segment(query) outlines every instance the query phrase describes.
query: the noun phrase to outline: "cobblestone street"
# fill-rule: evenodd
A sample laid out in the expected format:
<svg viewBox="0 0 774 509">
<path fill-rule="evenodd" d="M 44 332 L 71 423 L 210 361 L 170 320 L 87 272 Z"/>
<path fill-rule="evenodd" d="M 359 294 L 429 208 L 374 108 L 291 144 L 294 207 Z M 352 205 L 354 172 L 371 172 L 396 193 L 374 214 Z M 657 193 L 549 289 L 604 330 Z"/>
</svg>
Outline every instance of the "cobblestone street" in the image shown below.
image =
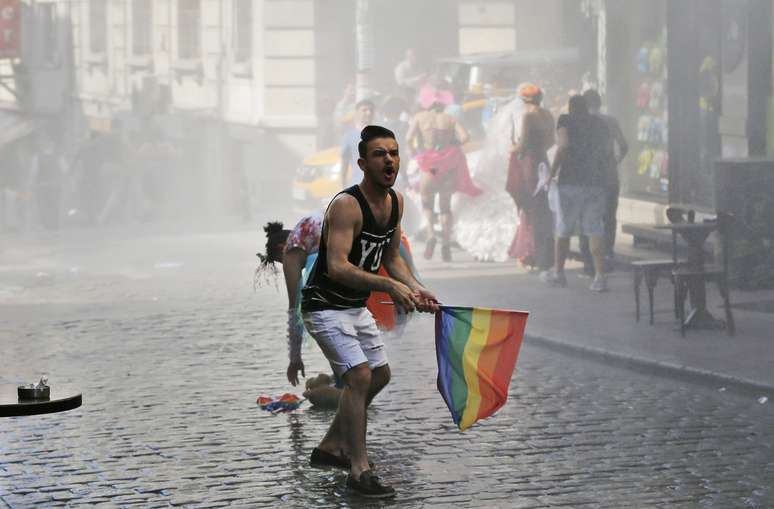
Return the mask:
<svg viewBox="0 0 774 509">
<path fill-rule="evenodd" d="M 257 408 L 257 395 L 291 391 L 284 375 L 286 365 L 284 291 L 251 287 L 251 245 L 236 236 L 208 237 L 159 241 L 154 259 L 114 245 L 109 264 L 76 266 L 63 254 L 58 265 L 10 273 L 0 306 L 0 383 L 17 383 L 48 374 L 51 384 L 72 383 L 83 389 L 83 407 L 62 414 L 0 419 L 0 503 L 12 507 L 372 507 L 699 507 L 774 507 L 774 407 L 744 393 L 633 372 L 567 356 L 525 340 L 512 384 L 509 401 L 499 413 L 462 434 L 457 431 L 435 387 L 436 370 L 431 317 L 414 316 L 403 337 L 387 339 L 394 379 L 369 412 L 369 447 L 379 473 L 399 491 L 395 501 L 367 503 L 344 490 L 345 472 L 310 469 L 307 459 L 333 415 L 304 406 L 297 412 L 274 416 Z M 326 370 L 325 361 L 314 344 L 306 345 L 307 375 Z M 487 292 L 485 281 L 469 279 L 469 301 Z"/>
</svg>

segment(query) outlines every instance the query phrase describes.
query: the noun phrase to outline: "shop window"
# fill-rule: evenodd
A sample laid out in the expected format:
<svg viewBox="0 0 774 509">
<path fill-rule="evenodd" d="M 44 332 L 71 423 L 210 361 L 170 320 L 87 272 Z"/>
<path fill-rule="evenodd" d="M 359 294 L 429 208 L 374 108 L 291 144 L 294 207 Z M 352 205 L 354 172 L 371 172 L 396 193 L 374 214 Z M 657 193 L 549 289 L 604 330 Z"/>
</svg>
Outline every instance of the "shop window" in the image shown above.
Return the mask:
<svg viewBox="0 0 774 509">
<path fill-rule="evenodd" d="M 134 56 L 145 56 L 150 54 L 152 49 L 152 28 L 153 24 L 152 7 L 152 0 L 133 0 L 132 7 L 132 52 Z"/>
<path fill-rule="evenodd" d="M 89 0 L 89 48 L 91 53 L 96 54 L 102 54 L 106 52 L 107 42 L 107 4 L 106 0 Z"/>
<path fill-rule="evenodd" d="M 622 193 L 629 198 L 666 203 L 670 198 L 670 183 L 671 175 L 669 170 L 667 72 L 666 1 L 638 0 L 630 3 L 614 3 L 608 11 L 608 19 L 622 19 L 627 16 L 636 22 L 613 27 L 608 33 L 608 93 L 610 110 L 619 120 L 630 149 L 620 168 Z"/>
<path fill-rule="evenodd" d="M 196 59 L 200 57 L 201 49 L 201 0 L 178 0 L 178 58 L 185 60 Z"/>
<path fill-rule="evenodd" d="M 252 59 L 253 29 L 253 0 L 234 0 L 234 39 L 233 43 L 234 47 L 234 60 L 238 63 L 244 63 L 248 62 Z"/>
<path fill-rule="evenodd" d="M 665 31 L 657 39 L 645 40 L 638 50 L 636 56 L 636 104 L 637 116 L 635 149 L 633 153 L 636 157 L 636 173 L 629 181 L 630 186 L 636 191 L 663 198 L 668 196 L 669 186 L 667 130 L 668 124 L 667 110 L 666 55 L 666 40 Z"/>
</svg>

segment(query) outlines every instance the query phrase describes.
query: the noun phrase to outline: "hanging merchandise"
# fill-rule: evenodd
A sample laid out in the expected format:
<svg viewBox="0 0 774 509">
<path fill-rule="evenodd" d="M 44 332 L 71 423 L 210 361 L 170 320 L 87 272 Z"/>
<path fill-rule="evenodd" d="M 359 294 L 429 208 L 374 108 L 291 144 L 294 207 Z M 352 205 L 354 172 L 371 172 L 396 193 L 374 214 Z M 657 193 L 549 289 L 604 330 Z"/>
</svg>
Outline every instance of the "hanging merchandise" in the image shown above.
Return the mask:
<svg viewBox="0 0 774 509">
<path fill-rule="evenodd" d="M 665 91 L 665 83 L 667 71 L 667 58 L 665 33 L 660 38 L 643 41 L 637 51 L 635 65 L 638 76 L 634 98 L 636 102 L 636 109 L 639 113 L 636 126 L 636 136 L 638 156 L 636 163 L 636 175 L 629 180 L 629 185 L 638 191 L 650 194 L 663 195 L 668 188 L 668 168 L 667 145 L 668 138 L 667 99 Z"/>
<path fill-rule="evenodd" d="M 650 167 L 650 178 L 657 179 L 661 177 L 661 170 L 664 158 L 664 151 L 660 150 L 655 151 Z"/>
<path fill-rule="evenodd" d="M 655 112 L 661 109 L 662 105 L 663 95 L 663 85 L 659 82 L 655 82 L 650 88 L 650 93 L 649 97 L 648 106 L 651 111 Z"/>
<path fill-rule="evenodd" d="M 638 159 L 638 167 L 637 171 L 639 175 L 645 175 L 649 171 L 651 163 L 653 159 L 653 151 L 649 149 L 645 149 L 640 152 Z"/>
<path fill-rule="evenodd" d="M 640 86 L 638 91 L 637 98 L 637 105 L 638 109 L 643 110 L 647 110 L 649 107 L 651 99 L 650 97 L 651 93 L 650 90 L 650 86 L 648 82 L 643 82 Z"/>
<path fill-rule="evenodd" d="M 649 72 L 649 49 L 646 47 L 642 47 L 638 53 L 638 69 L 640 73 L 645 74 Z"/>
<path fill-rule="evenodd" d="M 648 142 L 654 145 L 660 145 L 664 142 L 661 138 L 663 132 L 661 119 L 652 116 L 649 128 L 648 137 Z"/>
<path fill-rule="evenodd" d="M 664 51 L 660 47 L 656 46 L 651 49 L 649 55 L 648 59 L 649 71 L 652 74 L 656 75 L 660 74 L 663 66 L 664 60 Z"/>
<path fill-rule="evenodd" d="M 650 123 L 650 119 L 649 115 L 641 115 L 638 121 L 637 136 L 637 140 L 641 142 L 646 142 L 648 139 L 649 129 Z"/>
</svg>

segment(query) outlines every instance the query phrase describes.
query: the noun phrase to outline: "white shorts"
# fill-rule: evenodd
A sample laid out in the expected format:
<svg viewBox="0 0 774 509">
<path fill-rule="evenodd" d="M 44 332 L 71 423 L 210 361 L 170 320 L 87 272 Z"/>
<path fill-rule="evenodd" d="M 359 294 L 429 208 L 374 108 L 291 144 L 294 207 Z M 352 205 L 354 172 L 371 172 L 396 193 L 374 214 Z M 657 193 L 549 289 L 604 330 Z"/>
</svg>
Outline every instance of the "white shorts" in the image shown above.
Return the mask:
<svg viewBox="0 0 774 509">
<path fill-rule="evenodd" d="M 386 365 L 388 362 L 381 332 L 369 310 L 365 307 L 343 310 L 326 310 L 303 313 L 302 315 L 305 327 L 318 344 L 337 375 L 341 377 L 349 370 L 354 367 L 367 362 L 370 369 Z"/>
</svg>

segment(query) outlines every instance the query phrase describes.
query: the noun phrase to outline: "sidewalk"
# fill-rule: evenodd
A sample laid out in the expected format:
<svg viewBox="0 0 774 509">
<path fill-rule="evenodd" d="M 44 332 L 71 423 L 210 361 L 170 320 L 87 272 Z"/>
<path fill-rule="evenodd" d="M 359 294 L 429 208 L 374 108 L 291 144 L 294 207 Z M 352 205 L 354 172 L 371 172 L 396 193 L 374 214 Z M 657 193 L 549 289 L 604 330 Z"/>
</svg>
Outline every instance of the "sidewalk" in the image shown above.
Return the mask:
<svg viewBox="0 0 774 509">
<path fill-rule="evenodd" d="M 685 339 L 681 337 L 673 312 L 672 284 L 665 278 L 659 280 L 655 296 L 655 323 L 651 327 L 648 320 L 647 292 L 643 283 L 641 290 L 641 322 L 635 322 L 635 305 L 631 272 L 622 268 L 608 277 L 609 292 L 598 294 L 588 291 L 590 280 L 579 278 L 579 263 L 568 263 L 568 288 L 551 288 L 542 284 L 536 274 L 530 274 L 517 266 L 515 261 L 502 264 L 483 264 L 466 260 L 464 253 L 455 252 L 457 261 L 447 264 L 417 260 L 418 267 L 424 279 L 442 301 L 451 304 L 483 306 L 529 310 L 530 316 L 526 332 L 528 341 L 536 341 L 562 350 L 605 359 L 634 368 L 699 379 L 714 385 L 774 395 L 774 341 L 770 332 L 774 327 L 774 313 L 751 311 L 749 307 L 768 301 L 774 304 L 774 291 L 745 292 L 732 290 L 731 299 L 736 326 L 736 335 L 730 338 L 724 330 L 688 330 Z M 717 318 L 723 318 L 722 301 L 715 286 L 707 285 L 708 310 Z M 471 289 L 470 278 L 475 278 L 477 288 L 488 288 L 484 294 Z M 664 255 L 645 250 L 643 257 Z M 628 256 L 638 255 L 628 248 Z"/>
</svg>

